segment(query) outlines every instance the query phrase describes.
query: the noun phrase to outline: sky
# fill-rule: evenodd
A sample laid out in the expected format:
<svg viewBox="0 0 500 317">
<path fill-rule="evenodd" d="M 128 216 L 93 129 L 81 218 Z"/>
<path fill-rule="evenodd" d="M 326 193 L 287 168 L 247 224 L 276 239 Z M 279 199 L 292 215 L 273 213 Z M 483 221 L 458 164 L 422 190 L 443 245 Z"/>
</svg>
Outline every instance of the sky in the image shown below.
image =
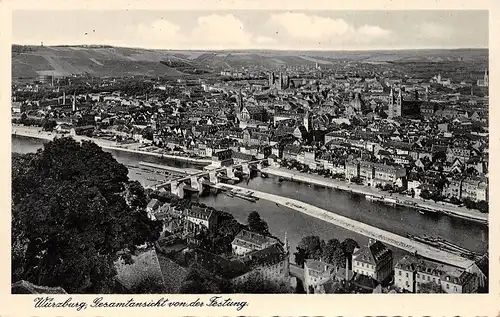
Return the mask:
<svg viewBox="0 0 500 317">
<path fill-rule="evenodd" d="M 59 11 L 15 10 L 12 16 L 12 42 L 16 44 L 73 45 L 91 44 L 158 49 L 200 50 L 241 49 L 312 50 L 361 50 L 394 49 L 455 48 L 488 48 L 488 11 L 470 10 L 347 11 L 252 11 L 248 10 L 216 11 L 148 11 L 144 10 L 98 11 L 83 10 Z"/>
</svg>

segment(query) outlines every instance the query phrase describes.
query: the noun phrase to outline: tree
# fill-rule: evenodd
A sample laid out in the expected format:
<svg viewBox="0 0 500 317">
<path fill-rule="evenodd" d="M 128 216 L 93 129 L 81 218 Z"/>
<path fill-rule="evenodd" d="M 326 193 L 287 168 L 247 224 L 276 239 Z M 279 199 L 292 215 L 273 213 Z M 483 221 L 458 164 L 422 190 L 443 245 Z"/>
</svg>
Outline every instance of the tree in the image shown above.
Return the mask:
<svg viewBox="0 0 500 317">
<path fill-rule="evenodd" d="M 302 238 L 297 247 L 297 249 L 303 249 L 305 253 L 306 259 L 313 259 L 318 260 L 321 258 L 323 251 L 323 247 L 326 243 L 317 236 L 307 236 Z"/>
<path fill-rule="evenodd" d="M 248 215 L 247 222 L 249 230 L 257 233 L 265 235 L 269 235 L 269 233 L 268 224 L 262 219 L 261 218 L 259 213 L 255 211 L 253 211 Z"/>
<path fill-rule="evenodd" d="M 44 131 L 49 131 L 49 132 L 53 131 L 53 130 L 56 126 L 57 125 L 56 121 L 48 119 L 43 119 L 42 123 L 42 127 Z"/>
<path fill-rule="evenodd" d="M 145 276 L 134 286 L 133 291 L 134 294 L 157 294 L 164 293 L 164 287 L 162 283 L 161 278 L 159 280 L 157 276 L 156 276 L 149 274 Z"/>
<path fill-rule="evenodd" d="M 271 280 L 266 278 L 260 273 L 254 273 L 243 282 L 239 282 L 233 283 L 232 290 L 233 293 L 254 294 L 283 294 L 292 293 L 292 290 L 289 284 L 284 281 L 279 281 Z"/>
<path fill-rule="evenodd" d="M 341 246 L 343 250 L 346 255 L 351 255 L 353 254 L 355 249 L 358 248 L 359 248 L 359 244 L 354 240 L 350 238 L 346 238 L 341 244 Z"/>
<path fill-rule="evenodd" d="M 393 186 L 390 184 L 386 184 L 383 186 L 383 189 L 384 191 L 388 191 L 393 190 Z"/>
<path fill-rule="evenodd" d="M 421 189 L 420 196 L 421 198 L 426 199 L 431 199 L 431 195 L 429 191 L 430 190 L 424 189 L 422 191 Z"/>
<path fill-rule="evenodd" d="M 443 151 L 439 151 L 435 153 L 434 154 L 433 158 L 433 162 L 440 161 L 444 161 L 446 160 L 446 156 L 447 156 L 445 152 Z"/>
<path fill-rule="evenodd" d="M 339 241 L 335 238 L 328 240 L 328 241 L 322 250 L 322 260 L 328 263 L 334 264 L 336 255 L 335 252 L 337 249 L 341 249 L 341 245 Z"/>
<path fill-rule="evenodd" d="M 482 200 L 478 202 L 477 202 L 476 206 L 479 211 L 483 213 L 488 213 L 489 211 L 489 209 L 488 202 Z"/>
<path fill-rule="evenodd" d="M 142 186 L 138 181 L 130 181 L 128 185 L 128 194 L 126 197 L 127 201 L 129 202 L 130 206 L 137 208 L 141 208 L 147 205 L 148 201 L 148 199 L 143 187 Z"/>
<path fill-rule="evenodd" d="M 355 176 L 351 178 L 351 182 L 355 183 L 356 184 L 361 185 L 363 182 L 361 178 L 362 177 Z"/>
<path fill-rule="evenodd" d="M 412 198 L 416 197 L 415 196 L 415 191 L 412 187 L 410 193 Z"/>
<path fill-rule="evenodd" d="M 214 274 L 209 272 L 201 266 L 197 264 L 193 264 L 189 269 L 188 273 L 184 279 L 181 285 L 180 289 L 180 293 L 185 294 L 209 294 L 230 293 L 230 288 L 228 283 L 214 276 Z"/>
<path fill-rule="evenodd" d="M 228 219 L 221 222 L 218 229 L 220 234 L 223 236 L 234 238 L 241 230 L 242 229 L 240 223 L 238 223 L 234 218 L 232 219 Z"/>
<path fill-rule="evenodd" d="M 305 261 L 307 257 L 307 255 L 305 249 L 298 247 L 297 246 L 297 250 L 294 254 L 294 258 L 295 262 L 299 267 L 303 268 L 304 266 Z"/>
<path fill-rule="evenodd" d="M 27 123 L 28 118 L 26 113 L 22 113 L 21 118 L 21 120 L 20 118 L 22 124 L 26 125 Z"/>
<path fill-rule="evenodd" d="M 142 136 L 143 138 L 148 140 L 153 141 L 153 132 L 152 128 L 148 126 L 149 127 L 144 128 L 144 130 L 142 132 Z"/>
<path fill-rule="evenodd" d="M 476 203 L 474 201 L 469 198 L 465 198 L 463 201 L 466 208 L 469 209 L 476 209 Z"/>
<path fill-rule="evenodd" d="M 153 243 L 158 238 L 161 228 L 160 223 L 149 220 L 145 211 L 146 201 L 142 187 L 136 183 L 129 183 L 126 167 L 120 164 L 109 154 L 92 142 L 84 141 L 80 144 L 69 138 L 61 138 L 45 144 L 45 148 L 36 153 L 24 155 L 12 155 L 12 236 L 13 246 L 16 250 L 12 258 L 12 278 L 13 282 L 23 279 L 38 285 L 53 286 L 60 286 L 70 293 L 107 293 L 112 291 L 116 272 L 113 264 L 119 251 L 134 251 L 138 245 Z"/>
<path fill-rule="evenodd" d="M 334 250 L 331 261 L 330 263 L 337 266 L 337 267 L 341 267 L 345 268 L 346 260 L 346 256 L 344 252 L 341 247 L 338 247 L 338 248 Z"/>
</svg>

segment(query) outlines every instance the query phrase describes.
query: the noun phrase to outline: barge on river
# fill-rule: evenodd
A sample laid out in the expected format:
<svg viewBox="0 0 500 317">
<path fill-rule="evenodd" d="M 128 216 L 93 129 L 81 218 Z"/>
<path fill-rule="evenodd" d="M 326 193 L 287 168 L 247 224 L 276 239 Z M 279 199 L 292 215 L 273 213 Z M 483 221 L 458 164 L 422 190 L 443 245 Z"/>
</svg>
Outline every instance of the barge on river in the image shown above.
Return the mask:
<svg viewBox="0 0 500 317">
<path fill-rule="evenodd" d="M 447 252 L 455 254 L 468 259 L 475 260 L 479 256 L 478 254 L 458 245 L 452 243 L 442 238 L 438 237 L 419 236 L 408 234 L 407 233 L 407 237 L 411 239 Z"/>
</svg>

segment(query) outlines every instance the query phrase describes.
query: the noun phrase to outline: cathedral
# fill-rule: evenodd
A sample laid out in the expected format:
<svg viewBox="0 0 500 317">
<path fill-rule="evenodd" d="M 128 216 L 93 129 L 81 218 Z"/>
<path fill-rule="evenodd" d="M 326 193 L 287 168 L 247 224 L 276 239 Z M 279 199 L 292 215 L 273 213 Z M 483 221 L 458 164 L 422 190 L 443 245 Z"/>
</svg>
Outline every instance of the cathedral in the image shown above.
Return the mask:
<svg viewBox="0 0 500 317">
<path fill-rule="evenodd" d="M 483 79 L 481 79 L 477 80 L 477 86 L 482 87 L 488 87 L 489 83 L 489 79 L 488 70 L 485 70 Z"/>
<path fill-rule="evenodd" d="M 418 94 L 415 90 L 415 95 L 413 99 L 406 100 L 403 95 L 403 88 L 399 88 L 397 97 L 395 96 L 394 89 L 391 87 L 389 98 L 388 117 L 390 119 L 401 117 L 409 117 L 411 118 L 420 116 L 420 107 L 423 101 L 419 99 Z"/>
<path fill-rule="evenodd" d="M 278 77 L 277 78 L 273 72 L 272 71 L 269 75 L 268 84 L 271 89 L 274 88 L 280 90 L 286 89 L 290 87 L 290 80 L 289 76 L 280 73 Z"/>
</svg>

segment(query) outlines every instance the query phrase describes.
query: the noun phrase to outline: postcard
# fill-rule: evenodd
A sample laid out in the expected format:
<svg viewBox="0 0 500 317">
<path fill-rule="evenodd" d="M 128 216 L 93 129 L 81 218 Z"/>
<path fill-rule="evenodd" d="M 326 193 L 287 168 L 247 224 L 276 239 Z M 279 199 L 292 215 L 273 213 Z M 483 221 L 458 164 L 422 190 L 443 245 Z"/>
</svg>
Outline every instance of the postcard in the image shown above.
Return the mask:
<svg viewBox="0 0 500 317">
<path fill-rule="evenodd" d="M 2 106 L 5 134 L 2 139 L 5 155 L 2 189 L 4 208 L 4 284 L 0 314 L 7 316 L 100 315 L 258 316 L 263 315 L 350 315 L 495 316 L 499 313 L 498 262 L 498 218 L 495 211 L 496 161 L 499 140 L 494 122 L 498 92 L 489 88 L 496 83 L 499 5 L 493 2 L 427 1 L 410 4 L 386 1 L 347 3 L 319 1 L 309 3 L 274 1 L 94 2 L 3 2 L 2 66 Z"/>
</svg>

